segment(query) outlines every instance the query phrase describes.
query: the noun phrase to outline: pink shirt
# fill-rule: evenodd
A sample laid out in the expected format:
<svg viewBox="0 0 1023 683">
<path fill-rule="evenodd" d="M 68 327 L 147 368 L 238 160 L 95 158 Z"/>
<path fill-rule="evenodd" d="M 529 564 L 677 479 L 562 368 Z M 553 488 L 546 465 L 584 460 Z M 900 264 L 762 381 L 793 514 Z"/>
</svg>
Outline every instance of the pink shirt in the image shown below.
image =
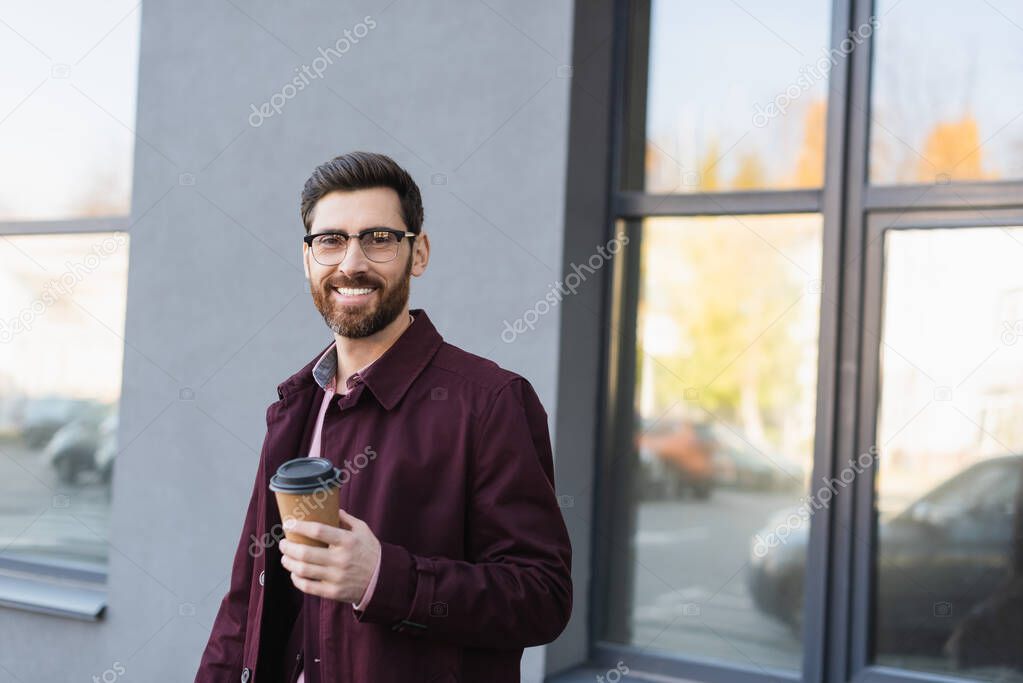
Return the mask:
<svg viewBox="0 0 1023 683">
<path fill-rule="evenodd" d="M 312 440 L 308 457 L 320 457 L 321 451 L 321 438 L 324 418 L 331 401 L 335 394 L 347 395 L 361 379 L 359 376 L 374 363 L 372 362 L 355 372 L 347 379 L 345 388 L 341 391 L 337 391 L 336 382 L 336 372 L 328 379 L 324 389 L 324 395 L 314 428 Z M 378 561 L 365 592 L 358 603 L 352 604 L 355 610 L 363 611 L 372 598 L 378 580 L 380 567 L 380 558 Z M 330 354 L 334 354 L 333 363 L 336 371 L 336 344 L 330 347 L 321 357 L 314 368 L 314 373 L 319 375 L 317 371 L 322 367 L 330 367 Z M 297 679 L 297 683 L 304 683 L 304 670 Z M 414 316 L 410 315 L 410 319 L 414 322 Z"/>
<path fill-rule="evenodd" d="M 336 391 L 336 378 L 331 379 L 324 391 L 324 396 L 314 428 L 313 436 L 308 457 L 320 457 L 321 451 L 321 439 L 324 417 L 331 400 L 335 394 L 347 395 L 358 381 L 356 378 L 369 367 L 370 363 L 354 373 L 346 382 L 347 386 L 340 392 Z M 363 610 L 372 596 L 377 582 L 379 571 L 379 560 L 365 592 L 361 600 L 354 605 L 354 609 Z M 336 348 L 332 346 L 326 353 L 333 353 Z M 303 682 L 304 676 L 299 678 L 299 683 Z"/>
</svg>

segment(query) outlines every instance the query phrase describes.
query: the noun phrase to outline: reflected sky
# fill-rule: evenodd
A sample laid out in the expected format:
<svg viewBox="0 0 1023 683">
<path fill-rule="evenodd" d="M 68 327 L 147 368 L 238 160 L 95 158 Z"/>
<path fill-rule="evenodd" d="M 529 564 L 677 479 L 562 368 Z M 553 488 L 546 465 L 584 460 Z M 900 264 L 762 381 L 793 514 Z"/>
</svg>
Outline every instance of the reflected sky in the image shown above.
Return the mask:
<svg viewBox="0 0 1023 683">
<path fill-rule="evenodd" d="M 647 191 L 660 192 L 818 187 L 822 178 L 828 66 L 821 78 L 815 66 L 830 47 L 830 2 L 772 3 L 752 0 L 718 3 L 652 1 L 647 117 Z M 1008 0 L 991 0 L 968 10 L 949 0 L 884 0 L 878 3 L 871 117 L 870 176 L 875 183 L 930 183 L 954 180 L 992 180 L 1023 177 L 1023 7 Z M 770 103 L 785 105 L 771 113 Z"/>
<path fill-rule="evenodd" d="M 0 241 L 0 291 L 5 292 L 0 307 L 0 401 L 24 396 L 33 397 L 52 395 L 113 401 L 120 395 L 129 244 L 125 233 L 93 233 L 77 235 L 37 235 L 9 236 Z"/>
<path fill-rule="evenodd" d="M 885 311 L 881 357 L 882 392 L 879 407 L 878 444 L 883 459 L 878 478 L 879 506 L 884 513 L 897 513 L 916 496 L 982 458 L 1023 452 L 1023 272 L 1019 267 L 1023 253 L 1023 228 L 946 229 L 898 230 L 886 232 Z"/>
<path fill-rule="evenodd" d="M 671 166 L 683 165 L 685 171 L 707 173 L 704 157 L 722 158 L 714 170 L 718 182 L 725 187 L 744 183 L 736 178 L 747 164 L 747 182 L 757 186 L 814 185 L 820 182 L 824 146 L 812 151 L 802 178 L 798 177 L 798 152 L 806 144 L 808 118 L 812 129 L 821 113 L 813 108 L 824 101 L 827 78 L 815 80 L 792 102 L 785 115 L 753 123 L 758 106 L 765 107 L 800 76 L 800 68 L 816 63 L 828 46 L 830 3 L 817 0 L 777 3 L 760 0 L 716 3 L 665 1 L 652 2 L 647 121 L 648 154 Z M 648 192 L 695 191 L 700 181 L 651 166 L 648 159 Z M 748 168 L 754 161 L 762 167 L 760 178 L 750 178 Z"/>
<path fill-rule="evenodd" d="M 948 174 L 952 180 L 988 180 L 1023 177 L 1023 8 L 1018 1 L 991 0 L 966 6 L 946 0 L 879 0 L 878 13 L 882 18 L 874 58 L 871 142 L 871 180 L 878 183 L 912 182 L 933 183 L 940 174 Z"/>
<path fill-rule="evenodd" d="M 140 8 L 136 2 L 75 3 L 66 1 L 35 3 L 0 0 L 0 146 L 3 162 L 0 166 L 0 220 L 50 219 L 96 215 L 127 214 L 130 200 Z"/>
</svg>

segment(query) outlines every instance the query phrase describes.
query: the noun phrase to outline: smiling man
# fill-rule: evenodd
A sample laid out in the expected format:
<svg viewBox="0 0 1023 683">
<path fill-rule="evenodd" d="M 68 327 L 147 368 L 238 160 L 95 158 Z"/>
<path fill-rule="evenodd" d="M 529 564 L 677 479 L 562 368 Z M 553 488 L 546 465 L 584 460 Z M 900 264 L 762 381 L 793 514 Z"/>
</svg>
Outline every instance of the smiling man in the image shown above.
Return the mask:
<svg viewBox="0 0 1023 683">
<path fill-rule="evenodd" d="M 376 683 L 518 682 L 522 648 L 552 641 L 564 629 L 572 609 L 571 548 L 554 490 L 553 461 L 546 413 L 527 379 L 445 342 L 422 309 L 409 310 L 410 279 L 426 272 L 430 253 L 419 189 L 408 173 L 385 155 L 353 151 L 317 167 L 302 191 L 301 212 L 306 232 L 302 254 L 313 302 L 335 338 L 300 370 L 278 386 L 279 399 L 267 409 L 267 433 L 226 596 L 221 605 L 196 677 L 197 683 L 276 683 L 280 681 Z M 343 470 L 338 528 L 309 521 L 296 522 L 294 531 L 325 543 L 325 548 L 286 542 L 268 481 L 281 463 L 299 456 L 323 456 Z"/>
</svg>

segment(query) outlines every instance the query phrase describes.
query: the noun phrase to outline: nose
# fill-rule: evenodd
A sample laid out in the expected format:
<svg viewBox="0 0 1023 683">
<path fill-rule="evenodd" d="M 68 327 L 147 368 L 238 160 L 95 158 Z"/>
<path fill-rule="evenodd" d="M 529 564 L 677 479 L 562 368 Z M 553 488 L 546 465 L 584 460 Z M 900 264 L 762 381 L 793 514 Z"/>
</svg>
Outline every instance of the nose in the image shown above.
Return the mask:
<svg viewBox="0 0 1023 683">
<path fill-rule="evenodd" d="M 350 277 L 354 274 L 367 272 L 369 260 L 365 256 L 357 239 L 350 239 L 343 260 L 335 267 L 340 271 Z"/>
</svg>

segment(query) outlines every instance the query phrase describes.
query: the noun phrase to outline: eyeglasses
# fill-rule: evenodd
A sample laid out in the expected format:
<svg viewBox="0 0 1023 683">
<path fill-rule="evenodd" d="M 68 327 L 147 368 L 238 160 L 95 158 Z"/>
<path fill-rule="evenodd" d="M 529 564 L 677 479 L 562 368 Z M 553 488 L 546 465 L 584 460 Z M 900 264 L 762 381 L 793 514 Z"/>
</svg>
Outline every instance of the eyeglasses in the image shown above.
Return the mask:
<svg viewBox="0 0 1023 683">
<path fill-rule="evenodd" d="M 340 264 L 345 258 L 350 240 L 356 236 L 364 254 L 370 261 L 381 263 L 390 261 L 397 257 L 400 245 L 405 238 L 415 238 L 418 234 L 390 228 L 377 227 L 364 229 L 356 235 L 348 235 L 342 232 L 328 232 L 306 235 L 302 240 L 310 247 L 314 260 L 321 265 L 332 266 Z"/>
</svg>

